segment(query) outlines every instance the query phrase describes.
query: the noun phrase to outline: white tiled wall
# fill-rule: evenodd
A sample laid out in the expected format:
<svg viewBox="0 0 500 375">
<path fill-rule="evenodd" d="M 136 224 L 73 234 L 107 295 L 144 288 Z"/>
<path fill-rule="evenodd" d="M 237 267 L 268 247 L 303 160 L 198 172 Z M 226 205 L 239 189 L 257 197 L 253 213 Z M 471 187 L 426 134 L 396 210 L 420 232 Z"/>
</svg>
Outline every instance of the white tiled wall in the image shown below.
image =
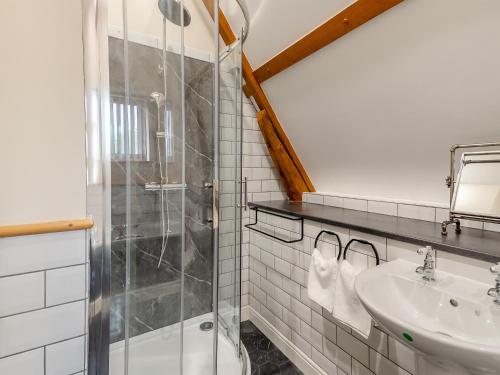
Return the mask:
<svg viewBox="0 0 500 375">
<path fill-rule="evenodd" d="M 349 239 L 354 238 L 368 240 L 375 245 L 383 262 L 401 258 L 420 263 L 424 262 L 423 257 L 415 253 L 419 246 L 329 225 L 306 220 L 304 228 L 305 238 L 300 242 L 288 245 L 255 232 L 250 233 L 249 254 L 250 258 L 249 281 L 248 285 L 250 306 L 273 326 L 303 353 L 330 375 L 340 374 L 359 375 L 402 375 L 415 374 L 415 353 L 409 348 L 378 328 L 374 328 L 367 341 L 336 320 L 326 311 L 307 298 L 307 282 L 311 251 L 317 234 L 324 228 L 338 233 L 344 247 Z M 437 250 L 437 264 L 439 269 L 454 272 L 491 285 L 492 277 L 488 270 L 490 264 Z M 264 214 L 259 219 L 264 229 L 288 238 L 298 235 L 298 229 L 288 221 Z M 352 247 L 347 257 L 354 266 L 360 269 L 375 266 L 375 259 L 370 251 L 361 244 Z M 332 236 L 323 236 L 318 247 L 325 254 L 337 255 L 338 248 Z M 394 212 L 392 206 L 381 205 L 376 209 Z"/>
<path fill-rule="evenodd" d="M 277 199 L 287 199 L 285 191 L 280 180 L 279 174 L 275 168 L 257 122 L 255 109 L 248 99 L 243 95 L 243 131 L 242 160 L 243 178 L 247 177 L 248 181 L 247 190 L 247 198 L 249 202 Z M 232 89 L 234 85 L 230 67 L 223 64 L 221 68 L 221 113 L 220 117 L 221 135 L 220 149 L 221 153 L 221 176 L 222 184 L 230 179 L 236 165 L 235 156 L 237 151 L 235 142 L 238 135 L 235 131 L 234 112 L 234 107 L 232 103 Z M 220 204 L 221 208 L 221 220 L 220 225 L 221 239 L 227 240 L 224 235 L 231 232 L 234 227 L 234 194 L 231 194 L 235 189 L 222 185 L 221 190 Z M 229 246 L 220 248 L 220 295 L 223 299 L 232 297 L 234 276 L 224 271 L 231 270 L 231 264 L 234 250 Z M 246 306 L 248 302 L 248 273 L 249 259 L 248 252 L 249 230 L 244 227 L 242 241 L 242 306 Z M 249 209 L 243 212 L 243 224 L 249 224 Z"/>
<path fill-rule="evenodd" d="M 69 375 L 81 373 L 85 370 L 86 340 L 87 319 L 86 315 L 87 293 L 87 274 L 86 235 L 85 231 L 70 232 L 7 238 L 0 240 L 0 373 L 8 375 Z"/>
<path fill-rule="evenodd" d="M 421 202 L 399 201 L 392 201 L 385 199 L 381 199 L 366 197 L 353 197 L 331 193 L 303 193 L 303 201 L 305 202 L 361 211 L 427 221 L 441 223 L 449 218 L 449 212 L 448 205 L 444 204 Z M 461 220 L 461 225 L 465 227 L 495 231 L 500 231 L 500 225 L 466 220 Z M 449 230 L 454 230 L 451 225 Z"/>
</svg>

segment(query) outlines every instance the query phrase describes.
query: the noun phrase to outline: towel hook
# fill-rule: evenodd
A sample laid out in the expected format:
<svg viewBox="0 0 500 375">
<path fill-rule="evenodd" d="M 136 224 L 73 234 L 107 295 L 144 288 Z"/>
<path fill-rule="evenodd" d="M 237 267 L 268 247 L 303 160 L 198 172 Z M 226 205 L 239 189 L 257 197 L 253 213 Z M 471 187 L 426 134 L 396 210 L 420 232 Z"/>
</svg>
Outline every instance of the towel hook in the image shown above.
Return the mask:
<svg viewBox="0 0 500 375">
<path fill-rule="evenodd" d="M 357 242 L 363 244 L 371 246 L 376 258 L 376 265 L 378 266 L 380 263 L 379 255 L 374 245 L 370 242 L 365 240 L 357 239 L 351 239 L 348 243 L 344 249 L 343 258 L 345 261 L 346 257 L 346 253 L 349 247 L 353 242 Z"/>
<path fill-rule="evenodd" d="M 322 234 L 327 234 L 335 236 L 339 245 L 339 252 L 337 258 L 339 261 L 342 253 L 342 244 L 339 236 L 334 232 L 326 230 L 323 230 L 319 232 L 319 233 L 316 237 L 314 244 L 314 248 L 317 248 L 318 242 Z"/>
</svg>

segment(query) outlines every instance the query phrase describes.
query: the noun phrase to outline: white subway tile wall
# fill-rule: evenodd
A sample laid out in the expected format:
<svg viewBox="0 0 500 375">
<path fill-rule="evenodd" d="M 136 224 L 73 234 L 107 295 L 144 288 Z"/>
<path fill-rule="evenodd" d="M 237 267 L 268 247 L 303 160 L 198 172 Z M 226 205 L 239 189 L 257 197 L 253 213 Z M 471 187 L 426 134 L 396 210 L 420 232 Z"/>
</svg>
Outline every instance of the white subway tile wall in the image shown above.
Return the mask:
<svg viewBox="0 0 500 375">
<path fill-rule="evenodd" d="M 326 311 L 307 298 L 307 279 L 311 250 L 316 236 L 323 228 L 338 233 L 344 247 L 351 238 L 367 240 L 374 244 L 382 262 L 400 258 L 421 263 L 424 258 L 416 253 L 419 246 L 307 220 L 304 224 L 305 238 L 300 242 L 288 245 L 255 232 L 250 232 L 250 264 L 248 288 L 250 306 L 280 332 L 294 345 L 328 374 L 389 375 L 395 374 L 402 375 L 415 374 L 415 354 L 413 350 L 390 337 L 379 328 L 373 327 L 370 337 L 366 340 L 336 320 Z M 491 276 L 488 271 L 489 264 L 437 250 L 437 260 L 440 270 L 456 272 L 479 282 L 491 281 Z M 354 244 L 348 254 L 348 259 L 359 269 L 375 266 L 375 259 L 372 251 L 363 244 Z M 268 226 L 267 230 L 275 233 L 286 230 L 290 236 L 298 236 L 299 228 L 291 228 L 284 220 L 273 220 L 271 215 L 263 215 L 262 220 Z M 323 236 L 318 246 L 321 252 L 333 256 L 338 253 L 338 247 L 333 237 Z M 390 205 L 380 205 L 378 209 L 394 213 L 394 207 Z"/>
<path fill-rule="evenodd" d="M 275 168 L 257 122 L 255 110 L 249 99 L 243 96 L 243 113 L 242 174 L 242 178 L 247 178 L 247 196 L 248 202 L 271 200 L 288 199 L 278 172 Z M 238 166 L 237 140 L 239 135 L 236 129 L 234 110 L 232 103 L 234 92 L 234 79 L 231 68 L 228 64 L 221 64 L 221 119 L 220 123 L 222 140 L 220 148 L 221 156 L 221 167 L 233 169 Z M 227 300 L 232 305 L 234 285 L 237 279 L 234 274 L 234 267 L 229 264 L 234 256 L 234 242 L 226 248 L 220 248 L 220 257 L 219 268 L 221 272 L 219 282 L 219 295 L 221 300 Z M 236 194 L 234 181 L 230 181 L 232 186 L 222 185 L 220 201 L 221 212 L 220 233 L 235 231 L 235 215 L 234 206 Z M 249 252 L 253 251 L 249 245 L 249 230 L 243 227 L 243 231 L 241 240 L 242 244 L 241 302 L 242 306 L 248 305 L 249 265 Z M 250 209 L 243 210 L 242 225 L 250 223 Z M 287 264 L 278 262 L 277 266 L 286 273 Z M 223 267 L 226 260 L 228 267 Z"/>
<path fill-rule="evenodd" d="M 308 203 L 323 204 L 329 206 L 381 214 L 434 222 L 441 223 L 449 218 L 449 209 L 445 208 L 446 204 L 435 204 L 423 202 L 392 201 L 387 199 L 382 199 L 366 197 L 357 197 L 355 198 L 333 193 L 303 193 L 303 201 Z M 500 224 L 494 224 L 468 220 L 461 220 L 461 225 L 465 227 L 500 232 Z"/>
<path fill-rule="evenodd" d="M 86 314 L 87 296 L 86 231 L 81 231 L 16 237 L 0 239 L 0 337 L 0 373 L 12 375 L 70 375 L 85 371 L 87 319 Z"/>
</svg>

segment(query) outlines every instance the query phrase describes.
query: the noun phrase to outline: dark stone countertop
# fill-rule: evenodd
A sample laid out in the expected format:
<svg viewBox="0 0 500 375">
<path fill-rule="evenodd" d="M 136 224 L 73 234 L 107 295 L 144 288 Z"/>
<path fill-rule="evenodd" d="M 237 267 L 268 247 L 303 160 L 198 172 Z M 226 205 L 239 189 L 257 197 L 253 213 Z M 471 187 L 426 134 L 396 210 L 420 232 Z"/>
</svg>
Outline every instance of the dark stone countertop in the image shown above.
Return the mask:
<svg viewBox="0 0 500 375">
<path fill-rule="evenodd" d="M 305 219 L 352 229 L 363 232 L 405 242 L 413 243 L 419 245 L 431 245 L 440 250 L 489 262 L 500 262 L 500 233 L 496 232 L 463 227 L 460 234 L 455 234 L 454 227 L 450 226 L 447 236 L 441 236 L 441 224 L 419 220 L 402 218 L 394 216 L 385 215 L 301 202 L 291 202 L 284 200 L 269 201 L 248 203 L 250 208 L 258 207 L 270 211 L 301 217 Z"/>
</svg>

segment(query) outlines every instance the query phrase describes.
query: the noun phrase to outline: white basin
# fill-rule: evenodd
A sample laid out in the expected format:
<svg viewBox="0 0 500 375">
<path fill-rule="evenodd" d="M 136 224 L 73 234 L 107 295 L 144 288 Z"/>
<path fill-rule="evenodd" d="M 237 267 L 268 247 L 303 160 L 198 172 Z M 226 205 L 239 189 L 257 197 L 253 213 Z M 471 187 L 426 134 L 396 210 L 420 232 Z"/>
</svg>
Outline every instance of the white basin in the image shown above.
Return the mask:
<svg viewBox="0 0 500 375">
<path fill-rule="evenodd" d="M 437 271 L 435 282 L 427 282 L 422 279 L 422 275 L 415 272 L 417 264 L 401 260 L 396 260 L 362 272 L 357 278 L 355 284 L 356 291 L 362 303 L 373 319 L 395 337 L 420 352 L 440 362 L 448 361 L 449 365 L 460 365 L 472 374 L 500 374 L 500 306 L 495 305 L 492 298 L 487 295 L 487 290 L 492 286 L 446 272 Z"/>
</svg>

